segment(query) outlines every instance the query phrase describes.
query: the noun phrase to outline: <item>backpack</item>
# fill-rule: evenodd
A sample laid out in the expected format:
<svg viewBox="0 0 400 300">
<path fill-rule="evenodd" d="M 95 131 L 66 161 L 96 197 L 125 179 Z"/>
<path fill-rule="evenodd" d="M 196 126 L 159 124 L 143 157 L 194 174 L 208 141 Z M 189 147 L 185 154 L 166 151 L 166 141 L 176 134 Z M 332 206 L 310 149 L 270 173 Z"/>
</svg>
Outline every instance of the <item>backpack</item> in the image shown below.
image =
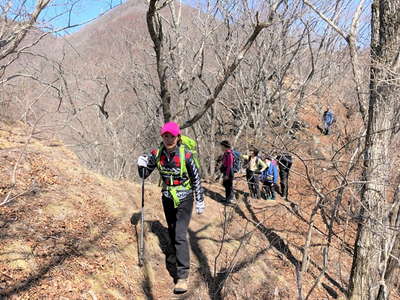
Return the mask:
<svg viewBox="0 0 400 300">
<path fill-rule="evenodd" d="M 291 155 L 287 154 L 283 154 L 279 156 L 279 162 L 278 164 L 279 168 L 289 169 L 288 166 L 290 166 L 291 167 L 293 160 Z"/>
<path fill-rule="evenodd" d="M 194 140 L 186 136 L 181 135 L 181 144 L 185 146 L 185 148 L 191 152 L 192 154 L 193 160 L 197 168 L 200 170 L 200 162 L 197 149 L 197 142 Z"/>
<path fill-rule="evenodd" d="M 268 169 L 272 167 L 270 166 L 265 169 L 265 170 L 261 172 L 260 176 L 260 180 L 263 182 L 273 182 L 273 174 L 270 174 L 269 172 L 270 170 Z"/>
<path fill-rule="evenodd" d="M 191 152 L 192 154 L 192 158 L 198 170 L 200 171 L 200 161 L 198 156 L 197 147 L 197 142 L 190 138 L 186 136 L 181 136 L 181 144 L 179 147 L 180 164 L 181 168 L 181 175 L 187 172 L 185 161 L 185 149 Z M 163 144 L 161 143 L 156 155 L 156 162 L 159 167 L 160 158 L 163 146 Z"/>
<path fill-rule="evenodd" d="M 233 149 L 232 151 L 233 157 L 233 172 L 236 173 L 240 171 L 241 167 L 241 159 L 240 161 L 241 153 L 238 151 Z"/>
<path fill-rule="evenodd" d="M 325 117 L 325 119 L 324 117 L 326 123 L 329 125 L 333 124 L 334 122 L 334 116 L 332 112 L 331 111 L 327 111 L 329 112 L 326 112 Z"/>
</svg>

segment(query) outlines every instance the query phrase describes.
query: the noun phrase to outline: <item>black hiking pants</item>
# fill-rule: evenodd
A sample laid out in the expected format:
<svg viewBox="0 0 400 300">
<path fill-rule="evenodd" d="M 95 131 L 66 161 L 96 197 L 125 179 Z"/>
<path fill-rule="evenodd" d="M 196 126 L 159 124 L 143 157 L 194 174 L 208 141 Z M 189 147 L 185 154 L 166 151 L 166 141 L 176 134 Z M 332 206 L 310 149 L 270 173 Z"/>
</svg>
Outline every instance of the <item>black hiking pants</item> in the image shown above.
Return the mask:
<svg viewBox="0 0 400 300">
<path fill-rule="evenodd" d="M 264 193 L 266 201 L 267 200 L 275 200 L 275 192 L 274 183 L 272 182 L 264 181 L 263 186 Z"/>
<path fill-rule="evenodd" d="M 225 189 L 225 200 L 226 202 L 230 202 L 234 200 L 233 180 L 233 177 L 228 177 L 228 178 L 223 180 L 223 185 Z"/>
<path fill-rule="evenodd" d="M 329 135 L 330 133 L 330 128 L 331 124 L 329 124 L 325 122 L 324 121 L 324 126 L 323 131 L 324 135 Z"/>
<path fill-rule="evenodd" d="M 188 235 L 188 227 L 190 222 L 193 206 L 193 194 L 191 194 L 182 200 L 177 208 L 174 208 L 174 204 L 173 200 L 163 196 L 162 201 L 165 215 L 168 226 L 168 230 L 171 244 L 176 258 L 176 265 L 177 279 L 183 279 L 188 278 L 190 267 L 190 253 Z"/>
<path fill-rule="evenodd" d="M 289 170 L 284 170 L 283 168 L 279 170 L 280 182 L 280 192 L 281 196 L 287 200 L 288 194 L 288 184 Z"/>
<path fill-rule="evenodd" d="M 260 197 L 259 186 L 259 182 L 257 174 L 255 172 L 248 169 L 246 169 L 246 177 L 248 184 L 249 189 L 250 191 L 250 195 L 251 197 L 259 199 Z"/>
</svg>

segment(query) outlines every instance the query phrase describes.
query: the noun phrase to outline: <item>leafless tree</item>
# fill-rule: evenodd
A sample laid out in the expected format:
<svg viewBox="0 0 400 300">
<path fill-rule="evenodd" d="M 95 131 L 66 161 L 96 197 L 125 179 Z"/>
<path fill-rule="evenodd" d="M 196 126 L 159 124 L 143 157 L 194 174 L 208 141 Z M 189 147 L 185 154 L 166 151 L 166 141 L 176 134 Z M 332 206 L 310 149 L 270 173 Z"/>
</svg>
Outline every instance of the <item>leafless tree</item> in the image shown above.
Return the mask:
<svg viewBox="0 0 400 300">
<path fill-rule="evenodd" d="M 147 15 L 147 21 L 149 33 L 154 44 L 154 48 L 156 56 L 157 70 L 160 86 L 160 96 L 163 113 L 164 121 L 168 121 L 173 118 L 173 113 L 171 110 L 171 90 L 175 76 L 179 78 L 184 71 L 182 63 L 177 65 L 172 65 L 175 54 L 179 58 L 182 54 L 182 41 L 183 37 L 179 29 L 180 21 L 179 7 L 177 11 L 171 1 L 160 3 L 156 0 L 150 0 Z M 182 128 L 190 127 L 204 115 L 210 107 L 214 104 L 223 88 L 236 69 L 242 61 L 247 53 L 262 30 L 267 27 L 272 25 L 276 11 L 283 1 L 277 1 L 270 7 L 269 16 L 266 24 L 259 21 L 259 14 L 255 14 L 255 21 L 252 32 L 246 40 L 242 44 L 238 41 L 232 44 L 238 49 L 230 48 L 227 56 L 223 58 L 217 56 L 217 61 L 220 66 L 217 70 L 215 82 L 211 87 L 202 80 L 205 51 L 204 47 L 212 32 L 206 32 L 200 42 L 200 46 L 195 52 L 195 61 L 190 64 L 196 66 L 192 70 L 192 78 L 187 78 L 193 80 L 197 79 L 205 85 L 205 91 L 206 99 L 205 103 L 201 104 L 196 113 L 183 122 Z M 162 17 L 159 11 L 168 6 L 171 10 L 172 20 L 171 25 L 177 36 L 171 37 L 171 35 L 165 28 L 167 23 L 162 21 Z M 229 40 L 234 33 L 231 29 L 229 19 L 233 16 L 228 14 L 225 24 L 227 24 L 226 37 Z M 176 47 L 177 53 L 173 52 L 167 42 L 176 39 L 177 43 Z M 185 89 L 189 84 L 190 80 L 181 80 L 180 89 Z M 216 6 L 216 10 L 220 9 Z"/>
<path fill-rule="evenodd" d="M 388 264 L 392 259 L 392 252 L 395 248 L 399 229 L 399 200 L 397 194 L 399 183 L 396 177 L 396 186 L 393 198 L 393 182 L 390 175 L 397 172 L 390 162 L 391 160 L 390 148 L 393 138 L 393 129 L 396 124 L 395 115 L 396 104 L 399 92 L 399 73 L 400 60 L 399 56 L 400 40 L 400 29 L 393 24 L 400 21 L 400 1 L 381 1 L 375 0 L 372 6 L 371 67 L 369 104 L 367 130 L 365 143 L 363 179 L 365 183 L 361 192 L 361 205 L 352 271 L 350 282 L 350 299 L 389 299 L 391 278 L 391 274 L 387 272 Z"/>
<path fill-rule="evenodd" d="M 390 148 L 394 137 L 394 130 L 396 126 L 396 100 L 398 92 L 398 63 L 399 33 L 390 20 L 398 20 L 400 16 L 398 12 L 400 5 L 399 1 L 373 1 L 371 25 L 372 31 L 371 48 L 370 88 L 369 93 L 364 93 L 361 83 L 362 73 L 360 67 L 356 44 L 360 15 L 364 7 L 364 1 L 360 2 L 355 11 L 352 23 L 348 34 L 341 29 L 317 7 L 308 1 L 303 1 L 310 7 L 348 42 L 358 98 L 359 109 L 367 129 L 365 137 L 364 155 L 363 159 L 362 188 L 360 192 L 360 209 L 358 213 L 358 226 L 352 270 L 350 278 L 349 295 L 350 299 L 388 299 L 393 281 L 393 260 L 397 254 L 395 244 L 397 240 L 398 224 L 398 212 L 399 202 L 397 196 L 398 183 L 391 175 L 396 168 L 390 163 L 394 158 L 390 153 Z M 366 98 L 369 94 L 368 115 L 365 107 Z"/>
<path fill-rule="evenodd" d="M 7 2 L 3 2 L 0 6 L 1 29 L 0 34 L 0 63 L 1 61 L 0 70 L 3 76 L 5 70 L 18 56 L 18 52 L 22 50 L 18 48 L 30 30 L 34 27 L 40 15 L 45 8 L 49 4 L 50 0 L 38 0 L 32 13 L 27 10 L 25 1 Z"/>
</svg>

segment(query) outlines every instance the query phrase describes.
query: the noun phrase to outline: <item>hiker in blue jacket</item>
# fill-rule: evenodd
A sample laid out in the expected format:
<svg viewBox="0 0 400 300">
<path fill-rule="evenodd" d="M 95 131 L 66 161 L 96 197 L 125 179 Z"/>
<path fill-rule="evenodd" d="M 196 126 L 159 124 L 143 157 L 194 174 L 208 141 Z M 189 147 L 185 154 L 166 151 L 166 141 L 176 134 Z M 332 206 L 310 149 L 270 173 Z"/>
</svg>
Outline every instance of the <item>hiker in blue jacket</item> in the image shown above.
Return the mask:
<svg viewBox="0 0 400 300">
<path fill-rule="evenodd" d="M 274 163 L 272 157 L 268 155 L 267 155 L 265 159 L 265 164 L 266 162 L 267 168 L 262 173 L 260 177 L 263 183 L 263 190 L 265 197 L 266 200 L 275 200 L 275 186 L 277 185 L 278 179 L 278 169 L 276 163 Z"/>
<path fill-rule="evenodd" d="M 331 126 L 334 122 L 334 115 L 332 111 L 331 111 L 329 107 L 327 107 L 327 108 L 323 114 L 323 121 L 324 125 L 323 126 L 323 132 L 325 135 L 329 135 Z"/>
</svg>

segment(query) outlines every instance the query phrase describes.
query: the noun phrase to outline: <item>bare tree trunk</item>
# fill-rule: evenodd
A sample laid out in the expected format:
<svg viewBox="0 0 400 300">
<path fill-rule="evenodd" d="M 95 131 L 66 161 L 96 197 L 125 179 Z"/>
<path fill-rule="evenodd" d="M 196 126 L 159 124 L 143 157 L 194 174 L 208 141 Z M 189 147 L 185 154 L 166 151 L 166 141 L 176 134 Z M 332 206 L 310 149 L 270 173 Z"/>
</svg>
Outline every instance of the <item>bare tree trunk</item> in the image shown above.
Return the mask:
<svg viewBox="0 0 400 300">
<path fill-rule="evenodd" d="M 396 236 L 393 241 L 392 249 L 389 256 L 388 261 L 386 265 L 386 271 L 384 275 L 385 280 L 386 284 L 380 286 L 379 291 L 377 298 L 378 300 L 382 300 L 389 299 L 390 295 L 390 289 L 396 282 L 398 277 L 396 277 L 396 270 L 398 270 L 400 265 L 399 261 L 400 257 L 400 234 L 398 231 L 400 224 L 400 216 L 399 197 L 400 187 L 399 185 L 395 194 L 394 201 L 396 205 L 389 217 L 389 221 L 390 225 Z"/>
<path fill-rule="evenodd" d="M 154 44 L 154 50 L 156 55 L 157 69 L 157 73 L 159 78 L 161 103 L 163 112 L 164 122 L 170 121 L 171 117 L 171 95 L 168 86 L 170 84 L 169 67 L 166 61 L 166 57 L 168 50 L 165 49 L 165 44 L 164 35 L 161 18 L 158 12 L 161 8 L 156 6 L 158 1 L 156 0 L 151 0 L 149 3 L 149 8 L 147 12 L 147 23 L 150 36 Z"/>
<path fill-rule="evenodd" d="M 210 148 L 211 146 L 210 154 L 210 158 L 209 156 L 210 162 L 210 171 L 208 175 L 212 178 L 215 178 L 215 170 L 216 150 L 216 146 L 215 129 L 216 125 L 215 114 L 215 107 L 212 107 L 210 110 L 211 118 L 211 122 L 210 135 L 211 143 Z"/>
<path fill-rule="evenodd" d="M 349 293 L 350 299 L 376 299 L 381 286 L 389 286 L 385 277 L 386 269 L 393 246 L 393 240 L 396 236 L 395 231 L 387 228 L 389 210 L 391 206 L 388 200 L 390 163 L 389 147 L 391 142 L 395 113 L 394 105 L 399 91 L 398 87 L 399 81 L 397 74 L 399 61 L 400 37 L 400 0 L 375 0 L 372 5 L 371 38 L 371 59 L 372 63 L 370 75 L 370 93 L 367 130 L 364 163 L 364 180 L 365 184 L 361 192 L 362 209 L 361 208 L 350 282 Z"/>
</svg>

